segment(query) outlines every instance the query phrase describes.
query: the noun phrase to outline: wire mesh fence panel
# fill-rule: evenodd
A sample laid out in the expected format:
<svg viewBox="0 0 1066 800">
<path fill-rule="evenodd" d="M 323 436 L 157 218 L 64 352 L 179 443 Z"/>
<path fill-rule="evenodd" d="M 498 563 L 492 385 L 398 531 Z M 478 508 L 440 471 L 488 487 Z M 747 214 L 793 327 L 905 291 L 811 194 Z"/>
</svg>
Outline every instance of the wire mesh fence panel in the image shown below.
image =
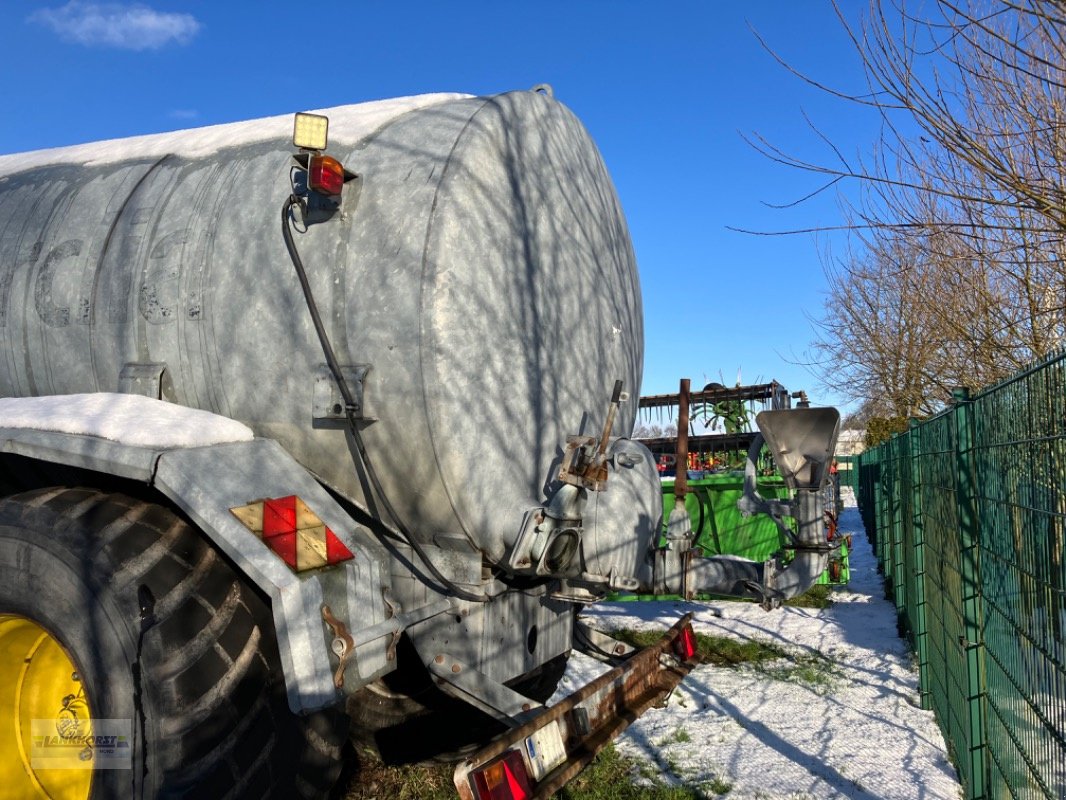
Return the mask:
<svg viewBox="0 0 1066 800">
<path fill-rule="evenodd" d="M 971 398 L 965 391 L 958 393 L 954 407 L 859 457 L 857 474 L 861 512 L 886 578 L 886 591 L 897 603 L 902 628 L 915 648 L 921 674 L 922 705 L 935 711 L 970 800 L 1066 798 L 1066 354 L 1058 355 Z"/>
<path fill-rule="evenodd" d="M 983 769 L 975 755 L 983 744 L 979 721 L 974 719 L 968 653 L 965 580 L 963 566 L 967 552 L 960 533 L 957 422 L 954 412 L 930 421 L 923 426 L 921 435 L 923 451 L 918 457 L 923 478 L 921 489 L 927 591 L 926 598 L 929 702 L 941 723 L 969 798 L 983 797 Z"/>
<path fill-rule="evenodd" d="M 975 399 L 975 434 L 983 605 L 990 791 L 997 797 L 1026 798 L 1066 797 L 1066 610 L 1064 559 L 1064 530 L 1066 494 L 1066 364 L 1062 359 L 1021 374 Z"/>
<path fill-rule="evenodd" d="M 915 648 L 921 674 L 922 706 L 934 709 L 970 800 L 1066 798 L 1066 354 L 1060 354 L 972 397 L 962 390 L 949 410 L 860 455 L 856 470 L 861 513 L 886 579 L 886 590 L 900 610 L 901 628 Z"/>
<path fill-rule="evenodd" d="M 906 603 L 901 609 L 908 638 L 916 654 L 920 672 L 920 700 L 923 707 L 929 707 L 927 594 L 925 557 L 924 522 L 921 513 L 921 465 L 918 457 L 920 452 L 921 430 L 913 426 L 905 440 L 905 446 L 900 454 L 903 467 L 901 473 L 906 479 L 902 520 L 903 532 L 901 573 L 907 578 Z"/>
</svg>

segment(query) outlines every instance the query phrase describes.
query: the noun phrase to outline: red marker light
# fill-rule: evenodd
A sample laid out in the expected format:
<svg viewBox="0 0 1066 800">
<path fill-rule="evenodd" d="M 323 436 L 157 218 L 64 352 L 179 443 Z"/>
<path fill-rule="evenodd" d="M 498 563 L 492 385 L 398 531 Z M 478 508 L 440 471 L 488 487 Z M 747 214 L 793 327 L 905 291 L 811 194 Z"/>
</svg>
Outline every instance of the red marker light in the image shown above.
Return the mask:
<svg viewBox="0 0 1066 800">
<path fill-rule="evenodd" d="M 525 800 L 533 795 L 522 754 L 516 750 L 510 750 L 500 758 L 481 769 L 474 772 L 472 776 L 478 800 Z"/>
<path fill-rule="evenodd" d="M 341 194 L 344 182 L 344 169 L 340 162 L 330 156 L 316 155 L 310 158 L 308 173 L 309 188 L 328 196 L 337 196 Z"/>
</svg>

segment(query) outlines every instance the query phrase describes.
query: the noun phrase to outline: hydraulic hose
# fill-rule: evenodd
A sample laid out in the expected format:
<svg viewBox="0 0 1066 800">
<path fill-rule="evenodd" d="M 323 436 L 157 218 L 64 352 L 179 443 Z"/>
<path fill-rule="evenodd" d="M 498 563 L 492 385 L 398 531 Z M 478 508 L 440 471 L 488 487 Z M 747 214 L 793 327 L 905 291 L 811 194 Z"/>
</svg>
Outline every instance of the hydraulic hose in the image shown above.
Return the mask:
<svg viewBox="0 0 1066 800">
<path fill-rule="evenodd" d="M 443 575 L 426 554 L 422 546 L 402 521 L 392 505 L 382 487 L 362 439 L 355 414 L 356 405 L 354 396 L 344 376 L 331 344 L 312 292 L 305 268 L 294 241 L 291 227 L 292 207 L 300 204 L 300 198 L 293 194 L 287 199 L 282 208 L 282 234 L 300 284 L 317 335 L 328 366 L 340 390 L 345 406 L 345 415 L 348 428 L 356 447 L 358 461 L 357 465 L 369 479 L 374 493 L 395 524 L 391 525 L 377 515 L 371 514 L 372 519 L 386 534 L 405 542 L 412 548 L 435 579 L 452 594 L 461 599 L 473 602 L 487 602 L 491 599 L 488 595 L 474 593 L 460 587 Z"/>
</svg>

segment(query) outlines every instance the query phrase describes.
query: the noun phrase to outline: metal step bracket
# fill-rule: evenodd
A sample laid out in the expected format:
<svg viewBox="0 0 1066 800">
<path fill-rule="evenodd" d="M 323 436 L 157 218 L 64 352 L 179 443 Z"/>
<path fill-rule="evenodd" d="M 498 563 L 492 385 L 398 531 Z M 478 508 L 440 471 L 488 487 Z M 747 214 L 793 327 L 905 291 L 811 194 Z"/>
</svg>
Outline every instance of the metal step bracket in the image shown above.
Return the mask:
<svg viewBox="0 0 1066 800">
<path fill-rule="evenodd" d="M 341 421 L 346 420 L 346 411 L 343 397 L 339 387 L 328 365 L 320 363 L 315 372 L 312 396 L 312 420 Z M 367 413 L 363 395 L 364 381 L 370 369 L 368 363 L 358 365 L 341 365 L 341 371 L 355 401 L 354 414 L 356 418 L 372 419 Z"/>
<path fill-rule="evenodd" d="M 605 663 L 617 664 L 636 651 L 636 647 L 620 641 L 590 626 L 584 621 L 579 619 L 575 623 L 575 648 L 579 651 L 590 657 Z"/>
<path fill-rule="evenodd" d="M 476 707 L 512 728 L 517 728 L 528 722 L 543 705 L 536 701 L 523 695 L 496 681 L 458 659 L 440 652 L 426 665 L 438 687 L 444 692 Z"/>
</svg>

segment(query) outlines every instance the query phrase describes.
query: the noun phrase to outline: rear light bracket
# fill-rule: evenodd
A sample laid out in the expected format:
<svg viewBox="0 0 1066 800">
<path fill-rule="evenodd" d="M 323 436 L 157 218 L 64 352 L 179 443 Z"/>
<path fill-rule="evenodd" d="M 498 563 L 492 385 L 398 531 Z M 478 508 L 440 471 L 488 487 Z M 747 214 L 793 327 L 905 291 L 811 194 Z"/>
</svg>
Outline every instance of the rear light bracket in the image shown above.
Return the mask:
<svg viewBox="0 0 1066 800">
<path fill-rule="evenodd" d="M 522 726 L 505 733 L 458 765 L 454 774 L 454 784 L 462 800 L 484 800 L 476 777 L 503 757 L 516 767 L 515 754 L 520 755 L 525 765 L 524 779 L 531 784 L 530 790 L 522 793 L 522 798 L 547 798 L 578 774 L 598 752 L 644 711 L 662 702 L 699 660 L 697 652 L 684 661 L 677 655 L 687 649 L 678 643 L 683 634 L 691 638 L 691 613 L 676 623 L 657 643 L 636 651 L 621 665 L 613 668 L 555 705 L 542 710 Z M 529 750 L 530 742 L 550 741 L 555 738 L 562 739 L 566 758 L 552 758 L 546 765 L 533 764 Z M 542 738 L 551 726 L 557 727 L 549 739 Z"/>
<path fill-rule="evenodd" d="M 301 215 L 300 224 L 307 226 L 327 221 L 333 218 L 340 211 L 342 219 L 353 212 L 361 193 L 362 181 L 361 176 L 343 168 L 343 178 L 344 190 L 341 196 L 329 196 L 313 190 L 308 186 L 308 172 L 312 153 L 301 152 L 292 155 L 293 160 L 300 169 L 294 169 L 292 180 L 293 191 L 301 200 L 298 210 Z"/>
</svg>

